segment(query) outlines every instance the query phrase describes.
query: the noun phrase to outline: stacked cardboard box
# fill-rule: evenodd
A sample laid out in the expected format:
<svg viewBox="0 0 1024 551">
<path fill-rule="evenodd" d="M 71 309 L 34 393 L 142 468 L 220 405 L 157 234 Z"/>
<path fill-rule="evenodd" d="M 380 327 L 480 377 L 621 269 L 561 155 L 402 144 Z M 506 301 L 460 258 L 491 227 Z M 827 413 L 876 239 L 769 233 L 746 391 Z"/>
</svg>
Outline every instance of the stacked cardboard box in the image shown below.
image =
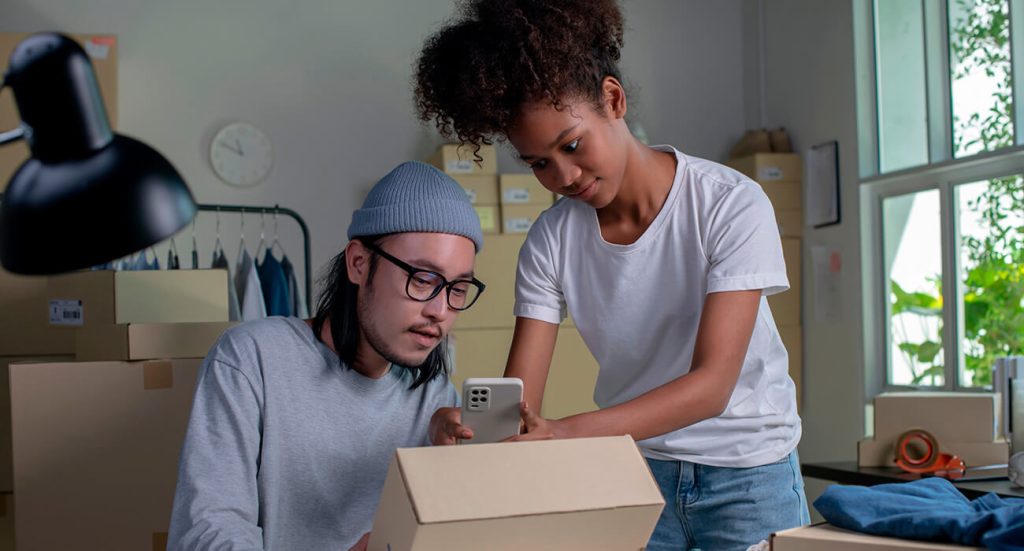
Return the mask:
<svg viewBox="0 0 1024 551">
<path fill-rule="evenodd" d="M 845 530 L 826 524 L 818 524 L 781 531 L 771 535 L 771 551 L 817 551 L 821 550 L 838 551 L 898 551 L 905 550 L 928 551 L 957 551 L 980 550 L 985 548 L 962 546 L 953 544 L 901 539 L 869 535 Z"/>
<path fill-rule="evenodd" d="M 769 297 L 768 301 L 790 359 L 789 373 L 797 387 L 797 403 L 801 404 L 802 360 L 802 242 L 803 218 L 802 166 L 800 156 L 792 153 L 759 153 L 731 160 L 727 164 L 760 184 L 772 203 L 782 242 L 787 274 L 790 285 L 790 290 Z"/>
<path fill-rule="evenodd" d="M 935 436 L 942 452 L 954 454 L 964 460 L 968 467 L 1006 463 L 1009 456 L 1009 444 L 999 433 L 999 394 L 990 393 L 919 392 L 899 392 L 879 394 L 874 401 L 874 436 L 858 443 L 858 465 L 863 466 L 895 466 L 896 441 L 906 430 L 923 429 Z"/>
<path fill-rule="evenodd" d="M 484 248 L 477 257 L 475 275 L 488 286 L 474 306 L 459 315 L 452 334 L 455 354 L 455 372 L 453 380 L 458 387 L 469 377 L 500 377 L 504 371 L 515 323 L 513 314 L 515 278 L 519 251 L 530 227 L 540 213 L 553 203 L 554 196 L 531 174 L 498 174 L 494 146 L 482 146 L 478 153 L 483 161 L 476 162 L 472 146 L 445 144 L 427 161 L 450 175 L 465 189 L 479 216 L 485 235 Z M 568 319 L 560 328 L 541 413 L 555 418 L 596 409 L 592 396 L 599 366 Z"/>
</svg>

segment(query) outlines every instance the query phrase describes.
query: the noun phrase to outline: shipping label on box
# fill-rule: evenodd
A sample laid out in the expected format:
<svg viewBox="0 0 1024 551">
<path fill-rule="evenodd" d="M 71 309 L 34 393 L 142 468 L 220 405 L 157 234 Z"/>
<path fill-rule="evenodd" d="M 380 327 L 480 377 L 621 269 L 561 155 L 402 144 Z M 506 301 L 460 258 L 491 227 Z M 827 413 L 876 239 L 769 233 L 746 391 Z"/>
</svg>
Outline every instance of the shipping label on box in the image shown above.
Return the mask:
<svg viewBox="0 0 1024 551">
<path fill-rule="evenodd" d="M 40 276 L 27 276 L 15 274 L 0 269 L 0 356 L 29 356 L 74 354 L 74 331 L 64 327 L 51 325 L 47 293 L 49 277 Z"/>
<path fill-rule="evenodd" d="M 665 503 L 644 459 L 630 436 L 398 449 L 391 462 L 369 542 L 369 550 L 435 551 L 456 549 L 521 550 L 633 550 L 645 547 Z"/>
<path fill-rule="evenodd" d="M 499 234 L 501 229 L 500 222 L 499 207 L 496 205 L 474 205 L 474 209 L 478 216 L 481 226 L 483 234 Z"/>
<path fill-rule="evenodd" d="M 501 204 L 524 204 L 551 205 L 554 198 L 552 192 L 546 189 L 533 174 L 501 174 L 499 178 L 500 196 Z"/>
</svg>

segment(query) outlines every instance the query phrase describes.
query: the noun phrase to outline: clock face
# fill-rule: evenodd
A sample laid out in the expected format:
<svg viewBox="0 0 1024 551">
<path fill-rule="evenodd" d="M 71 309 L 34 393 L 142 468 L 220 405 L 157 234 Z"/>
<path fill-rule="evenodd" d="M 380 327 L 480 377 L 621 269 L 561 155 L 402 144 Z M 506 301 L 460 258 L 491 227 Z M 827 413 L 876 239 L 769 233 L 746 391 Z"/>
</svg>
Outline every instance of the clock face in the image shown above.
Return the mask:
<svg viewBox="0 0 1024 551">
<path fill-rule="evenodd" d="M 239 186 L 253 186 L 264 180 L 270 171 L 272 164 L 272 150 L 270 142 L 262 132 L 251 124 L 243 123 L 232 123 L 219 130 L 211 143 L 210 157 L 213 168 L 217 175 L 227 183 Z"/>
</svg>

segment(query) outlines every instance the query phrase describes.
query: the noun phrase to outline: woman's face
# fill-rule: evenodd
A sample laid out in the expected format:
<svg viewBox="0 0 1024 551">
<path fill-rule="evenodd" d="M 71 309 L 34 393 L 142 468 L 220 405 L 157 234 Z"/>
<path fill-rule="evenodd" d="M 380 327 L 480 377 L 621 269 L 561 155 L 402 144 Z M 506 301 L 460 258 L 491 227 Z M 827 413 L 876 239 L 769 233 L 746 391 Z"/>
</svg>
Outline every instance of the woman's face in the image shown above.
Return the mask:
<svg viewBox="0 0 1024 551">
<path fill-rule="evenodd" d="M 626 149 L 625 136 L 629 135 L 622 118 L 612 104 L 607 103 L 602 111 L 598 111 L 592 103 L 587 101 L 567 102 L 559 109 L 546 102 L 537 102 L 524 105 L 513 127 L 507 133 L 508 139 L 542 184 L 552 192 L 584 202 L 598 209 L 605 207 L 616 197 L 621 186 L 625 169 Z"/>
</svg>

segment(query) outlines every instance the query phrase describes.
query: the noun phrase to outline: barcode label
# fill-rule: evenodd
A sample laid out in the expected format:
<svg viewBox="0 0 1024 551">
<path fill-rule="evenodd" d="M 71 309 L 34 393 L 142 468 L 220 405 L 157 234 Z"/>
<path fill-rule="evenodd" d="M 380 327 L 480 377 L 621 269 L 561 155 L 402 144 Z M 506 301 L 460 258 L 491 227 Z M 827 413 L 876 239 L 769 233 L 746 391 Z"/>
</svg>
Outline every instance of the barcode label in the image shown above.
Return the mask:
<svg viewBox="0 0 1024 551">
<path fill-rule="evenodd" d="M 81 300 L 49 300 L 49 324 L 54 325 L 82 326 L 84 321 L 84 309 Z"/>
<path fill-rule="evenodd" d="M 509 189 L 505 189 L 503 193 L 503 201 L 506 203 L 528 203 L 530 200 L 530 193 L 529 189 L 523 188 L 511 188 Z"/>
<path fill-rule="evenodd" d="M 476 203 L 477 201 L 476 197 L 477 197 L 476 191 L 472 189 L 464 188 L 463 188 L 469 198 L 471 204 L 472 203 Z"/>
<path fill-rule="evenodd" d="M 445 172 L 452 174 L 458 174 L 473 173 L 473 160 L 461 160 L 453 159 L 446 162 Z"/>
<path fill-rule="evenodd" d="M 532 226 L 533 220 L 525 217 L 519 218 L 509 218 L 505 220 L 505 233 L 513 234 L 516 233 L 527 233 L 531 226 Z"/>
<path fill-rule="evenodd" d="M 760 168 L 758 175 L 758 181 L 766 181 L 779 180 L 783 178 L 783 172 L 781 168 L 774 166 L 766 166 Z"/>
</svg>

